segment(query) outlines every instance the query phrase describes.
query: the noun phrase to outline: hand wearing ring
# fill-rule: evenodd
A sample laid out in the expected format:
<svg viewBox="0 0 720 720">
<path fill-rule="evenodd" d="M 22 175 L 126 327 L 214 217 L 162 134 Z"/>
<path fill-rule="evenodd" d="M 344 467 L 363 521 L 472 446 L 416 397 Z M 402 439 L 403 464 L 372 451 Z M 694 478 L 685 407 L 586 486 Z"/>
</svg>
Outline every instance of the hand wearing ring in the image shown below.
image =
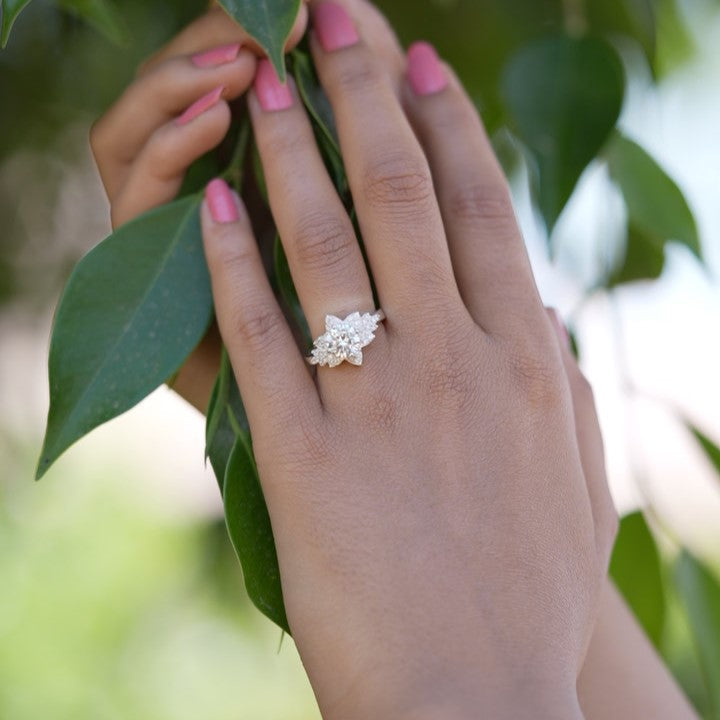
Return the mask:
<svg viewBox="0 0 720 720">
<path fill-rule="evenodd" d="M 367 259 L 366 264 L 350 218 L 330 179 L 294 84 L 281 85 L 268 62 L 261 60 L 249 106 L 271 207 L 315 346 L 312 359 L 333 371 L 311 372 L 274 296 L 244 207 L 221 180 L 209 184 L 201 216 L 219 327 L 237 377 L 253 436 L 253 447 L 275 537 L 288 620 L 324 718 L 430 718 L 484 717 L 578 717 L 577 677 L 587 649 L 617 523 L 597 446 L 601 447 L 592 398 L 567 346 L 562 344 L 540 300 L 503 174 L 473 105 L 450 70 L 427 45 L 415 45 L 405 57 L 384 21 L 366 2 L 310 2 L 313 31 L 310 43 L 320 80 L 331 102 Z M 377 328 L 360 373 L 346 364 L 359 361 L 369 336 L 356 332 L 354 315 L 376 307 L 369 271 L 389 322 Z M 344 313 L 327 323 L 327 312 Z"/>
</svg>

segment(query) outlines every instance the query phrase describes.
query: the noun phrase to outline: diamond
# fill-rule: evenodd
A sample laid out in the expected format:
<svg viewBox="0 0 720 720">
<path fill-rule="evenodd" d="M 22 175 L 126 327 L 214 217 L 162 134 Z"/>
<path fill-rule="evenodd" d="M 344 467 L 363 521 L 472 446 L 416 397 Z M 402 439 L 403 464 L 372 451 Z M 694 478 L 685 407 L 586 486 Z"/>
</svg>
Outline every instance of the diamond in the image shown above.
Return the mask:
<svg viewBox="0 0 720 720">
<path fill-rule="evenodd" d="M 381 310 L 374 313 L 366 313 L 362 315 L 358 312 L 354 312 L 343 319 L 333 315 L 327 315 L 325 319 L 325 333 L 317 338 L 308 360 L 311 364 L 324 365 L 335 367 L 345 361 L 358 366 L 362 364 L 363 357 L 362 348 L 368 345 L 375 337 L 374 332 L 379 324 L 385 317 Z"/>
</svg>

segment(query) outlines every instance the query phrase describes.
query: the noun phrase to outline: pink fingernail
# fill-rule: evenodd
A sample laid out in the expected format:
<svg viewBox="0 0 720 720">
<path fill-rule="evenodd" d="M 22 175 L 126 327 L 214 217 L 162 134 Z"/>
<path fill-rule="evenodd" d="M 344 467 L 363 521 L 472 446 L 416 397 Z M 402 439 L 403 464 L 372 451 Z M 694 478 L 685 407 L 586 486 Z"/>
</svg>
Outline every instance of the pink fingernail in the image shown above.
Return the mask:
<svg viewBox="0 0 720 720">
<path fill-rule="evenodd" d="M 213 220 L 217 223 L 231 223 L 240 219 L 240 211 L 238 207 L 238 202 L 226 182 L 220 178 L 216 178 L 208 183 L 205 193 L 206 200 Z"/>
<path fill-rule="evenodd" d="M 558 337 L 564 346 L 569 349 L 571 347 L 570 336 L 566 326 L 557 310 L 551 307 L 551 315 Z"/>
<path fill-rule="evenodd" d="M 177 125 L 185 125 L 218 103 L 225 88 L 224 86 L 219 86 L 207 94 L 202 97 L 187 108 L 176 120 Z"/>
<path fill-rule="evenodd" d="M 234 61 L 237 57 L 241 47 L 241 43 L 235 43 L 221 46 L 193 55 L 191 59 L 194 65 L 200 68 L 215 67 Z"/>
<path fill-rule="evenodd" d="M 354 45 L 359 41 L 359 36 L 353 20 L 342 6 L 333 2 L 323 2 L 314 6 L 313 17 L 313 27 L 321 45 L 327 53 Z"/>
<path fill-rule="evenodd" d="M 447 85 L 448 81 L 446 73 L 433 46 L 425 42 L 416 42 L 409 47 L 407 54 L 408 63 L 407 74 L 410 83 L 415 93 L 422 96 L 433 94 L 442 91 Z"/>
<path fill-rule="evenodd" d="M 255 80 L 254 87 L 260 103 L 264 111 L 278 111 L 287 109 L 293 105 L 293 95 L 287 83 L 281 83 L 271 63 L 267 60 L 263 58 L 258 64 Z"/>
</svg>

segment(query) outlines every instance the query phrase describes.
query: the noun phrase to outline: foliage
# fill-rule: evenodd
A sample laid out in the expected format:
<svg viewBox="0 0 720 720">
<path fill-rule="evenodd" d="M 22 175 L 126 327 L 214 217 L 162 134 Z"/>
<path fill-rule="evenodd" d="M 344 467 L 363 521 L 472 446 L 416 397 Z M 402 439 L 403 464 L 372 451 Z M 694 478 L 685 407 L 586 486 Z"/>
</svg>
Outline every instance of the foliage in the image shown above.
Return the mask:
<svg viewBox="0 0 720 720">
<path fill-rule="evenodd" d="M 550 234 L 586 168 L 592 163 L 605 164 L 626 205 L 628 219 L 624 253 L 599 284 L 608 289 L 631 281 L 656 279 L 662 271 L 668 242 L 680 243 L 703 261 L 695 219 L 679 187 L 644 148 L 617 129 L 630 69 L 618 49 L 628 42 L 642 54 L 652 74 L 658 78 L 692 49 L 675 0 L 424 0 L 421 13 L 416 0 L 379 1 L 404 41 L 427 36 L 457 70 L 476 101 L 491 135 L 521 149 L 531 171 L 533 198 Z M 179 200 L 119 229 L 81 260 L 66 287 L 56 317 L 50 355 L 51 406 L 38 476 L 42 475 L 63 450 L 93 428 L 130 408 L 180 367 L 206 329 L 212 310 L 197 228 L 197 189 L 220 170 L 242 191 L 262 198 L 265 183 L 255 154 L 246 152 L 247 134 L 237 125 L 231 134 L 235 146 L 195 165 Z M 225 353 L 207 414 L 206 451 L 223 494 L 229 534 L 242 564 L 248 594 L 261 611 L 287 630 L 271 528 L 257 476 L 248 427 L 231 365 Z M 667 630 L 666 598 L 678 597 L 684 605 L 710 687 L 717 676 L 718 584 L 712 572 L 683 550 L 672 564 L 669 587 L 654 535 L 639 513 L 624 519 L 611 567 L 615 580 L 656 646 L 663 652 Z M 307 49 L 294 50 L 288 64 L 309 113 L 323 157 L 342 200 L 352 208 L 331 109 L 317 80 Z M 269 54 L 281 75 L 285 72 L 282 50 L 301 0 L 221 0 L 225 9 L 248 29 Z M 121 16 L 112 0 L 57 0 L 54 18 L 82 17 L 119 46 L 140 29 L 142 13 L 181 8 L 164 0 L 141 3 L 129 0 Z M 2 0 L 2 45 L 8 44 L 7 76 L 17 99 L 30 69 L 49 87 L 62 83 L 57 68 L 35 65 L 24 41 L 23 17 L 28 0 Z M 270 226 L 260 236 L 274 245 L 273 285 L 304 338 L 308 333 L 277 232 Z M 129 78 L 116 69 L 115 55 L 128 59 L 133 48 L 110 50 L 103 46 L 106 75 L 115 72 L 110 88 L 97 86 L 97 95 L 105 104 Z M 6 132 L 0 115 L 0 158 L 8 138 L 22 144 L 31 138 L 17 122 Z M 205 4 L 186 0 L 164 37 Z M 697 440 L 717 469 L 720 452 L 710 439 L 696 431 Z M 76 87 L 64 86 L 68 102 L 97 114 Z M 82 50 L 64 65 L 84 70 Z M 148 50 L 161 38 L 148 35 L 142 39 Z M 12 25 L 20 32 L 8 41 Z"/>
</svg>

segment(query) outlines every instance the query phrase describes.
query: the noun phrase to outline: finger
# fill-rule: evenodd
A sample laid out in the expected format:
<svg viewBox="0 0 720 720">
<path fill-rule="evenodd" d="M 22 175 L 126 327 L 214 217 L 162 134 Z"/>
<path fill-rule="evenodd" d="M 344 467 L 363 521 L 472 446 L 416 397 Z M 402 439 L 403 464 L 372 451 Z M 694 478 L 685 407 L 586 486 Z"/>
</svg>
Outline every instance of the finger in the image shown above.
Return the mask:
<svg viewBox="0 0 720 720">
<path fill-rule="evenodd" d="M 179 119 L 168 122 L 153 133 L 129 171 L 125 184 L 115 197 L 112 207 L 112 225 L 116 227 L 150 209 L 173 199 L 180 189 L 187 169 L 195 160 L 218 145 L 226 135 L 231 121 L 231 113 L 228 104 L 219 98 L 222 88 L 217 88 L 214 95 L 202 104 L 191 106 Z"/>
<path fill-rule="evenodd" d="M 217 321 L 234 370 L 252 430 L 277 436 L 276 432 L 297 422 L 299 415 L 319 408 L 319 400 L 314 384 L 270 286 L 247 214 L 238 196 L 230 191 L 225 183 L 218 179 L 208 185 L 201 213 L 204 247 L 211 278 Z"/>
<path fill-rule="evenodd" d="M 502 334 L 516 328 L 520 333 L 542 321 L 542 305 L 534 280 L 526 249 L 517 224 L 505 178 L 474 106 L 448 67 L 440 62 L 431 46 L 418 42 L 408 51 L 408 74 L 403 96 L 406 110 L 429 160 L 438 194 L 454 268 L 461 294 L 475 321 L 488 332 Z"/>
<path fill-rule="evenodd" d="M 442 308 L 444 313 L 459 306 L 459 298 L 428 164 L 398 101 L 389 78 L 370 48 L 362 41 L 352 20 L 343 7 L 332 1 L 312 4 L 314 34 L 311 43 L 320 79 L 333 107 L 349 181 L 376 287 L 390 319 L 403 317 L 425 322 L 432 308 Z M 416 302 L 419 296 L 424 297 L 422 319 Z"/>
<path fill-rule="evenodd" d="M 145 61 L 138 70 L 138 74 L 142 75 L 151 70 L 158 64 L 176 56 L 194 54 L 219 46 L 232 43 L 239 43 L 259 57 L 266 54 L 254 38 L 220 6 L 216 6 L 188 25 L 169 42 Z M 306 29 L 308 13 L 304 2 L 286 43 L 286 49 L 290 50 L 300 41 Z"/>
<path fill-rule="evenodd" d="M 558 313 L 553 309 L 548 309 L 547 313 L 551 320 L 556 333 L 572 395 L 576 434 L 582 465 L 592 509 L 597 547 L 603 565 L 607 568 L 618 527 L 618 516 L 608 486 L 606 473 L 603 441 L 594 400 L 592 388 L 580 369 L 571 351 L 568 332 Z"/>
<path fill-rule="evenodd" d="M 270 63 L 263 59 L 259 65 L 253 93 L 248 97 L 255 135 L 264 170 L 272 212 L 287 255 L 293 279 L 313 337 L 325 332 L 325 315 L 331 314 L 343 317 L 355 311 L 366 312 L 374 310 L 372 290 L 362 254 L 351 222 L 328 174 L 320 154 L 309 122 L 292 84 L 281 85 Z"/>
<path fill-rule="evenodd" d="M 155 130 L 183 112 L 188 106 L 222 86 L 224 99 L 232 100 L 244 92 L 252 82 L 256 61 L 254 55 L 236 45 L 222 47 L 215 56 L 215 62 L 220 64 L 198 66 L 196 62 L 208 62 L 190 56 L 174 58 L 163 63 L 131 85 L 119 99 L 91 129 L 91 143 L 105 187 L 111 199 L 123 183 L 130 165 Z"/>
<path fill-rule="evenodd" d="M 405 54 L 393 29 L 387 20 L 377 7 L 367 0 L 335 0 L 338 4 L 343 6 L 356 23 L 359 34 L 372 49 L 373 53 L 380 58 L 381 64 L 387 73 L 398 95 L 403 81 L 406 65 Z"/>
</svg>

